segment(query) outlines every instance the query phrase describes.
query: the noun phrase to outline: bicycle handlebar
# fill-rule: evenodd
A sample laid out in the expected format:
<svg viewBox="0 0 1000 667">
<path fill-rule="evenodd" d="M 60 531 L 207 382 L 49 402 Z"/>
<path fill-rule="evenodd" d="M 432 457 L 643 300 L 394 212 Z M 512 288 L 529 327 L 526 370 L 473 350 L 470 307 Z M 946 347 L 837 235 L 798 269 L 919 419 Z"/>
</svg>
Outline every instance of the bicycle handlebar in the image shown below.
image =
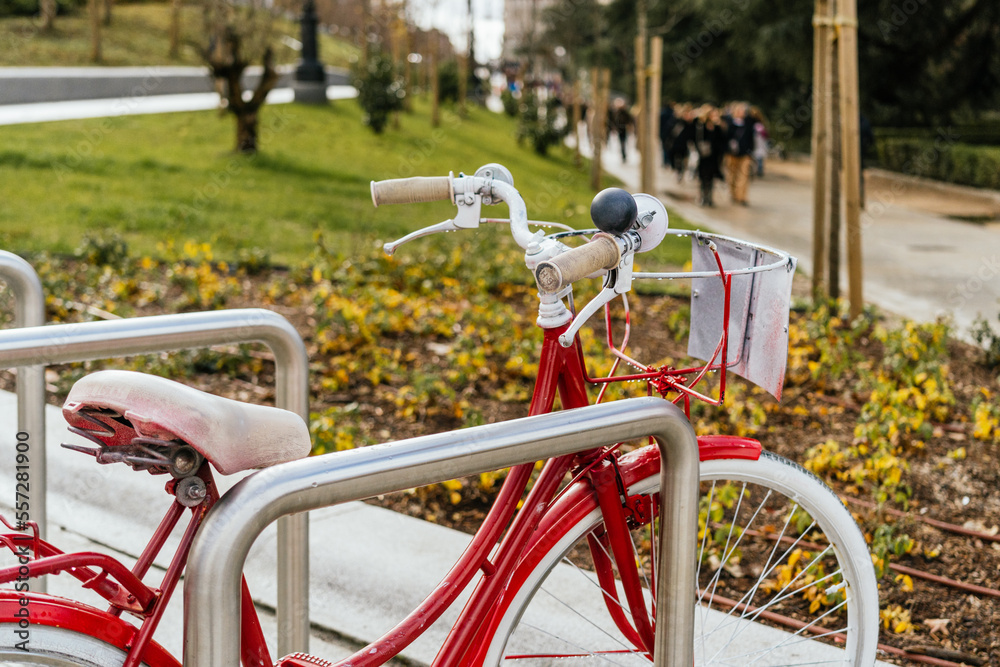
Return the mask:
<svg viewBox="0 0 1000 667">
<path fill-rule="evenodd" d="M 383 204 L 406 204 L 448 200 L 454 199 L 454 191 L 451 177 L 413 177 L 378 181 L 372 181 L 370 185 L 373 204 L 377 207 Z"/>
<path fill-rule="evenodd" d="M 622 248 L 614 236 L 602 232 L 593 236 L 589 243 L 569 250 L 539 264 L 535 270 L 535 277 L 540 290 L 546 293 L 554 294 L 578 280 L 596 272 L 615 268 L 621 260 Z"/>
<path fill-rule="evenodd" d="M 382 204 L 403 204 L 447 200 L 452 200 L 460 208 L 456 218 L 413 232 L 385 247 L 390 255 L 399 245 L 413 239 L 439 232 L 474 228 L 479 226 L 479 208 L 482 203 L 493 204 L 504 202 L 509 207 L 511 231 L 515 240 L 524 250 L 540 242 L 545 235 L 540 232 L 532 233 L 528 226 L 527 210 L 522 197 L 513 185 L 494 174 L 490 167 L 504 169 L 498 165 L 488 165 L 479 170 L 475 176 L 417 177 L 372 181 L 370 185 L 373 203 L 377 207 Z"/>
</svg>

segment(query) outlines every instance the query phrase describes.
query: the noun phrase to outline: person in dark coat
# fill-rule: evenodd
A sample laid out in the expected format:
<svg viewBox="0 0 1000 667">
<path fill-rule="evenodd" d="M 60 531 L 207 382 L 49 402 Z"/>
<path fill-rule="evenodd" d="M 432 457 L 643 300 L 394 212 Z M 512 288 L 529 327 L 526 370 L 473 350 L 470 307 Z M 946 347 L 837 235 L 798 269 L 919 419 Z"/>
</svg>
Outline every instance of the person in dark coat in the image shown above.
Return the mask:
<svg viewBox="0 0 1000 667">
<path fill-rule="evenodd" d="M 663 165 L 666 167 L 672 167 L 671 148 L 673 141 L 673 129 L 677 119 L 672 104 L 668 103 L 661 108 L 659 123 L 659 137 L 663 158 Z"/>
<path fill-rule="evenodd" d="M 731 115 L 727 122 L 728 154 L 728 163 L 727 176 L 732 202 L 744 206 L 748 206 L 747 191 L 753 161 L 754 135 L 753 122 L 748 116 L 746 103 L 737 103 L 733 106 Z"/>
<path fill-rule="evenodd" d="M 692 133 L 693 143 L 699 156 L 699 160 L 697 169 L 700 186 L 700 205 L 705 206 L 713 206 L 713 191 L 715 178 L 723 178 L 721 170 L 721 162 L 726 152 L 727 146 L 727 134 L 721 119 L 721 114 L 718 109 L 709 105 L 701 108 L 693 125 Z"/>
<path fill-rule="evenodd" d="M 627 155 L 626 148 L 629 129 L 633 124 L 633 119 L 624 99 L 620 98 L 616 98 L 609 112 L 608 119 L 609 128 L 617 135 L 619 142 L 621 153 L 623 163 L 627 161 Z"/>
<path fill-rule="evenodd" d="M 694 112 L 692 107 L 686 104 L 682 106 L 675 122 L 672 132 L 673 137 L 670 150 L 672 167 L 676 170 L 678 183 L 683 180 L 687 158 L 690 152 L 689 144 L 692 140 L 693 132 Z"/>
</svg>

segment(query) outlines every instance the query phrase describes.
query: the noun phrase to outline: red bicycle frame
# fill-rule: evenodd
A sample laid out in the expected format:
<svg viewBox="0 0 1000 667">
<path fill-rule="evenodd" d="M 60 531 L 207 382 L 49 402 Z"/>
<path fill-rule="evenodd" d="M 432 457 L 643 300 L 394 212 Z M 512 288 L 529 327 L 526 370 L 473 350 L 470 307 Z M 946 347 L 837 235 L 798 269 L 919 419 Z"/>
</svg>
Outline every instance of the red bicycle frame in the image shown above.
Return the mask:
<svg viewBox="0 0 1000 667">
<path fill-rule="evenodd" d="M 337 665 L 377 667 L 398 654 L 451 605 L 479 572 L 483 574 L 433 663 L 434 667 L 474 667 L 481 664 L 488 642 L 507 603 L 507 593 L 518 565 L 545 532 L 545 517 L 555 502 L 572 503 L 583 497 L 595 497 L 606 522 L 600 548 L 591 549 L 595 553 L 611 553 L 617 563 L 635 563 L 627 520 L 631 514 L 652 511 L 631 503 L 613 448 L 602 448 L 581 454 L 548 459 L 518 511 L 518 503 L 528 488 L 535 466 L 527 463 L 510 470 L 491 509 L 471 543 L 434 592 L 388 633 Z M 133 667 L 143 661 L 155 667 L 179 664 L 151 639 L 186 563 L 189 547 L 202 520 L 218 497 L 207 462 L 198 473 L 210 489 L 206 501 L 193 509 L 191 520 L 160 586 L 151 588 L 141 581 L 186 509 L 175 500 L 131 571 L 107 555 L 88 553 L 65 554 L 37 537 L 16 533 L 0 536 L 0 542 L 18 554 L 18 547 L 30 540 L 32 556 L 27 564 L 28 577 L 67 571 L 110 602 L 107 611 L 33 594 L 32 622 L 63 627 L 101 638 L 129 653 L 124 667 Z M 588 406 L 587 385 L 635 378 L 649 380 L 655 387 L 656 378 L 669 378 L 670 389 L 684 383 L 661 369 L 635 375 L 592 379 L 587 375 L 580 338 L 566 349 L 557 341 L 569 325 L 544 330 L 538 375 L 528 414 L 537 415 L 553 411 L 557 394 L 564 409 Z M 652 653 L 653 633 L 637 568 L 617 567 L 626 599 L 622 604 L 607 606 L 620 630 L 639 650 Z M 241 607 L 242 646 L 241 656 L 244 667 L 273 667 L 245 579 Z M 749 439 L 716 436 L 699 439 L 702 460 L 725 457 L 758 458 L 761 445 Z M 609 558 L 594 556 L 600 582 L 618 602 Z M 18 595 L 1 592 L 0 616 L 13 618 Z M 278 661 L 278 667 L 307 667 L 317 663 L 294 654 Z M 10 583 L 25 575 L 19 566 L 0 569 L 0 583 Z M 144 619 L 138 629 L 118 618 L 123 610 Z M 689 388 L 694 382 L 679 391 L 682 397 L 702 396 Z M 718 349 L 725 370 L 725 333 Z M 572 484 L 560 491 L 569 472 L 576 473 Z M 620 610 L 627 604 L 635 625 Z M 658 465 L 658 457 L 652 456 L 643 465 Z M 674 376 L 693 370 L 669 371 Z"/>
</svg>

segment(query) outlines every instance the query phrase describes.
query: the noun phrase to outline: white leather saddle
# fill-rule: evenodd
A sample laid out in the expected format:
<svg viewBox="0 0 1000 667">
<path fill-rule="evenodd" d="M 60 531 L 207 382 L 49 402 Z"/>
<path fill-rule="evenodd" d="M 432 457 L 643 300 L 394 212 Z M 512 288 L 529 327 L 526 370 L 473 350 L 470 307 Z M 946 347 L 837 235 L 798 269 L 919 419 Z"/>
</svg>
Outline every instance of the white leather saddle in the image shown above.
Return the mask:
<svg viewBox="0 0 1000 667">
<path fill-rule="evenodd" d="M 139 436 L 164 440 L 181 440 L 200 452 L 221 474 L 230 474 L 249 469 L 265 467 L 302 458 L 310 454 L 311 442 L 307 426 L 298 415 L 283 409 L 249 404 L 209 394 L 168 379 L 136 372 L 111 370 L 92 373 L 74 384 L 64 404 L 63 413 L 69 425 L 92 431 L 94 422 L 85 418 L 81 411 L 87 409 L 109 410 L 124 418 Z"/>
</svg>

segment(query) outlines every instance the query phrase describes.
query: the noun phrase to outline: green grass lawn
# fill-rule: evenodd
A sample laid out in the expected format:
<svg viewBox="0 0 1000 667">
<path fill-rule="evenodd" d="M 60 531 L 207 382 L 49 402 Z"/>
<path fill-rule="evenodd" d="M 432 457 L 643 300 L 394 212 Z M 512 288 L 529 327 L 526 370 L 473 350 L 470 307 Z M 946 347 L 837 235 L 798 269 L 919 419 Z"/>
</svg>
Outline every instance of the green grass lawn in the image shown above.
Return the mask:
<svg viewBox="0 0 1000 667">
<path fill-rule="evenodd" d="M 568 151 L 555 150 L 545 159 L 516 144 L 514 120 L 476 108 L 466 120 L 446 111 L 439 129 L 431 129 L 425 104 L 418 101 L 415 114 L 400 116 L 400 127 L 377 136 L 362 125 L 360 107 L 353 101 L 340 101 L 323 108 L 294 105 L 266 106 L 261 113 L 261 153 L 254 157 L 233 154 L 234 120 L 214 112 L 179 113 L 0 127 L 0 247 L 15 252 L 73 252 L 87 235 L 121 234 L 132 253 L 159 254 L 158 245 L 169 240 L 210 242 L 219 258 L 233 257 L 242 249 L 265 249 L 276 262 L 295 263 L 315 248 L 315 232 L 322 231 L 329 247 L 348 251 L 357 244 L 389 239 L 452 216 L 454 208 L 446 203 L 373 208 L 369 192 L 369 180 L 418 175 L 445 175 L 450 171 L 471 173 L 486 162 L 498 162 L 509 167 L 534 219 L 559 220 L 580 227 L 588 226 L 591 197 L 586 171 L 576 168 Z M 505 206 L 487 208 L 488 216 L 507 217 Z"/>
<path fill-rule="evenodd" d="M 178 58 L 169 58 L 170 2 L 151 2 L 140 4 L 119 4 L 114 7 L 112 25 L 104 29 L 102 42 L 103 66 L 205 65 L 199 49 L 204 48 L 203 23 L 200 9 L 194 5 L 184 6 L 182 13 L 182 45 Z M 83 10 L 71 15 L 57 17 L 55 31 L 50 34 L 39 32 L 37 18 L 9 18 L 0 20 L 0 66 L 89 66 L 91 44 L 89 17 Z M 348 67 L 357 49 L 346 42 L 320 34 L 321 60 L 328 65 Z M 279 19 L 275 25 L 275 53 L 278 63 L 296 63 L 300 54 L 280 42 L 281 34 L 298 38 L 301 29 L 295 22 Z"/>
</svg>

